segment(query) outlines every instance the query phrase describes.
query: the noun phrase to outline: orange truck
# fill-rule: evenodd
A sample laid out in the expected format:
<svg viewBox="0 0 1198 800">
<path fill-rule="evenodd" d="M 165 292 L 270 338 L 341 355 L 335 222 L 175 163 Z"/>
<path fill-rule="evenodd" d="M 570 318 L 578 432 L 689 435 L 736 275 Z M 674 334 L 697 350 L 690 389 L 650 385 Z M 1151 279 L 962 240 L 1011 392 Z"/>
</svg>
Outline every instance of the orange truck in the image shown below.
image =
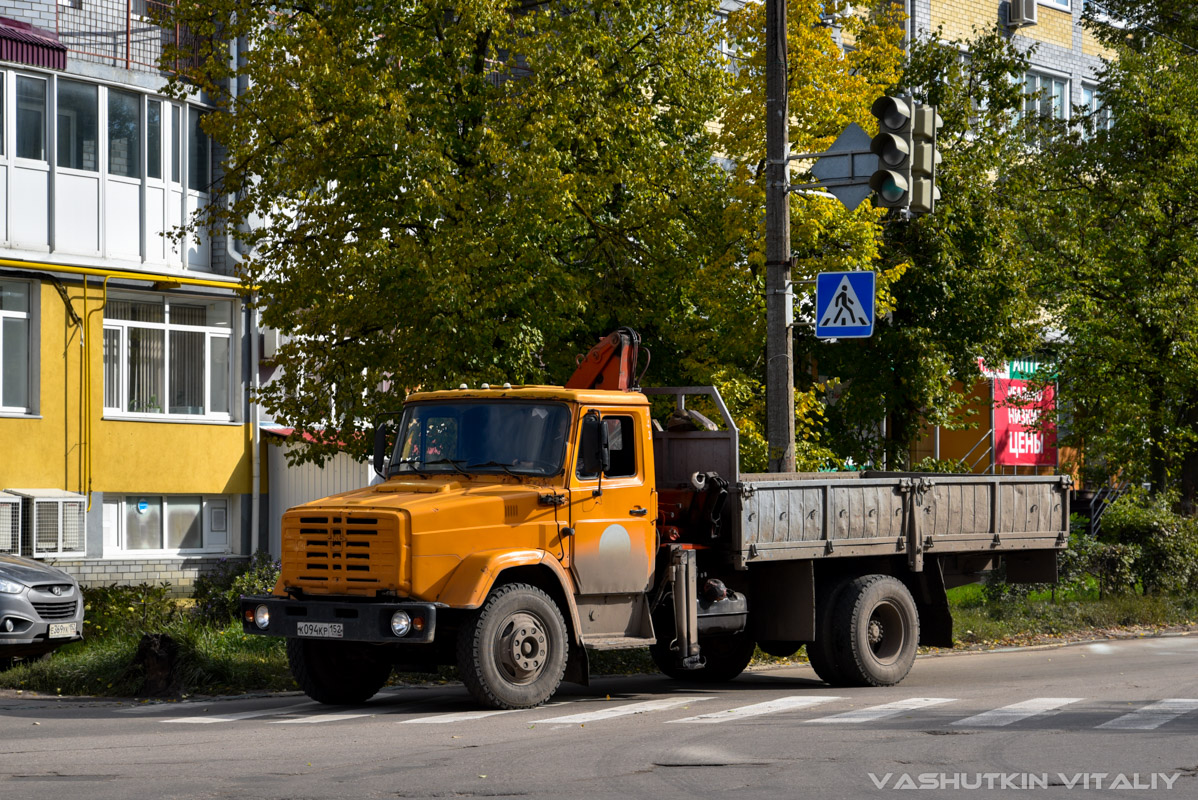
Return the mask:
<svg viewBox="0 0 1198 800">
<path fill-rule="evenodd" d="M 729 681 L 747 668 L 755 649 L 783 657 L 804 646 L 818 676 L 832 685 L 894 685 L 908 675 L 919 645 L 951 646 L 953 629 L 945 589 L 977 580 L 1002 559 L 1010 582 L 1044 582 L 1056 579 L 1056 554 L 1067 545 L 1069 477 L 890 473 L 740 474 L 736 426 L 714 387 L 634 388 L 639 338 L 623 328 L 592 349 L 567 385 L 462 388 L 411 394 L 398 414 L 376 427 L 374 463 L 384 482 L 293 508 L 282 516 L 281 576 L 271 595 L 241 598 L 244 631 L 283 638 L 297 684 L 315 701 L 355 704 L 371 698 L 395 671 L 428 671 L 453 663 L 472 695 L 485 707 L 524 708 L 544 703 L 564 681 L 588 682 L 588 651 L 646 647 L 661 671 L 680 681 Z M 717 410 L 711 420 L 693 407 Z"/>
</svg>

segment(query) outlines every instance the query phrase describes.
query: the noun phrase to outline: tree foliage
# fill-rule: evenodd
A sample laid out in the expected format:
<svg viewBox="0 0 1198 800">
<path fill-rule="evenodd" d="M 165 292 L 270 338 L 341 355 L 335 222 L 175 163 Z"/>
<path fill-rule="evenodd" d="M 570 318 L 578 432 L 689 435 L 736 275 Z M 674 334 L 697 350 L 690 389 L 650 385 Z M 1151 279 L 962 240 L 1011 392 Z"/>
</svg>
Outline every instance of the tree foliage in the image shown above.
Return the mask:
<svg viewBox="0 0 1198 800">
<path fill-rule="evenodd" d="M 200 63 L 174 85 L 179 93 L 196 84 L 217 107 L 204 126 L 227 154 L 221 190 L 228 202 L 210 208 L 208 224 L 239 226 L 245 246 L 244 280 L 259 287 L 264 323 L 293 338 L 278 353 L 279 377 L 261 397 L 269 411 L 304 431 L 325 430 L 324 443 L 304 450 L 305 457 L 323 457 L 341 440 L 360 450 L 350 432 L 377 411 L 394 409 L 405 390 L 480 382 L 560 382 L 568 376 L 574 357 L 616 324 L 629 324 L 671 349 L 673 330 L 691 330 L 711 303 L 737 304 L 734 288 L 690 278 L 691 265 L 712 262 L 722 245 L 720 219 L 725 176 L 715 163 L 707 123 L 717 115 L 726 81 L 710 0 L 633 3 L 593 0 L 565 7 L 531 0 L 325 2 L 275 6 L 243 0 L 215 0 L 179 7 L 180 21 L 196 31 L 219 34 L 202 45 Z M 248 42 L 236 64 L 220 41 Z"/>
<path fill-rule="evenodd" d="M 178 21 L 203 36 L 197 65 L 173 84 L 179 94 L 198 86 L 217 108 L 203 124 L 226 153 L 221 191 L 228 200 L 209 209 L 206 225 L 239 228 L 247 251 L 244 280 L 259 287 L 264 323 L 292 337 L 278 352 L 276 378 L 261 394 L 270 413 L 301 430 L 324 435 L 297 449 L 303 459 L 325 457 L 343 443 L 359 453 L 367 444 L 352 433 L 375 412 L 393 409 L 408 389 L 482 382 L 562 382 L 576 355 L 618 324 L 637 328 L 654 354 L 649 384 L 716 383 L 735 410 L 752 469 L 764 418 L 764 313 L 762 264 L 764 16 L 756 3 L 718 24 L 711 0 L 628 4 L 597 0 L 567 6 L 526 0 L 327 2 L 273 7 L 242 0 L 180 4 Z M 830 4 L 798 0 L 791 3 L 791 101 L 795 147 L 822 148 L 851 120 L 867 122 L 869 102 L 896 77 L 901 59 L 892 3 L 843 24 L 856 49 L 841 51 L 820 15 Z M 850 215 L 832 201 L 799 199 L 793 206 L 798 278 L 830 265 L 870 267 L 878 253 L 877 215 L 869 209 Z M 820 404 L 812 392 L 798 402 L 803 437 L 816 438 Z M 720 40 L 736 42 L 733 70 L 721 53 Z M 240 41 L 238 62 L 218 42 Z"/>
<path fill-rule="evenodd" d="M 1181 505 L 1192 512 L 1198 490 L 1198 313 L 1198 196 L 1192 191 L 1198 178 L 1198 147 L 1193 134 L 1198 125 L 1198 56 L 1173 38 L 1144 37 L 1138 28 L 1099 77 L 1098 91 L 1104 108 L 1072 128 L 1060 130 L 1045 151 L 1039 174 L 1045 188 L 1044 203 L 1029 230 L 1034 234 L 1051 291 L 1045 297 L 1061 335 L 1057 341 L 1062 399 L 1070 412 L 1071 424 L 1064 442 L 1084 447 L 1087 478 L 1151 480 L 1155 491 L 1180 488 Z M 1149 4 L 1160 11 L 1170 4 Z"/>
<path fill-rule="evenodd" d="M 739 413 L 743 457 L 751 469 L 764 470 L 767 460 L 764 433 L 765 274 L 766 78 L 765 4 L 750 3 L 728 17 L 726 38 L 735 45 L 735 75 L 718 131 L 718 148 L 729 173 L 725 222 L 727 246 L 722 277 L 744 287 L 750 308 L 728 308 L 738 348 L 715 379 Z M 865 5 L 850 13 L 847 4 L 796 0 L 788 3 L 788 49 L 789 137 L 792 153 L 821 152 L 851 123 L 877 129 L 869 110 L 873 100 L 898 79 L 902 68 L 902 16 L 892 3 Z M 792 275 L 799 297 L 804 293 L 802 282 L 823 271 L 878 268 L 882 238 L 881 215 L 867 203 L 850 213 L 836 200 L 810 192 L 791 192 Z M 807 362 L 798 360 L 799 385 L 796 394 L 796 461 L 799 469 L 813 469 L 827 462 L 832 453 L 821 441 L 824 427 L 824 397 L 831 384 L 802 378 Z M 903 270 L 881 270 L 877 279 L 884 311 L 888 308 L 888 288 Z M 812 162 L 799 162 L 791 171 L 792 185 L 814 180 L 805 173 Z"/>
<path fill-rule="evenodd" d="M 902 84 L 914 87 L 915 100 L 936 106 L 944 122 L 937 144 L 944 158 L 936 177 L 942 196 L 933 213 L 910 221 L 887 222 L 880 268 L 902 270 L 902 278 L 891 286 L 892 309 L 869 339 L 807 344 L 824 373 L 842 377 L 842 388 L 829 410 L 829 424 L 837 450 L 865 463 L 905 467 L 910 447 L 928 424 L 952 428 L 978 424 L 963 414 L 964 392 L 979 379 L 977 358 L 993 363 L 1029 353 L 1039 342 L 1037 277 L 1020 233 L 1034 185 L 1012 167 L 1027 157 L 1027 128 L 1016 121 L 1025 101 L 1021 79 L 1029 61 L 1001 31 L 977 32 L 971 41 L 946 41 L 938 36 L 914 42 Z"/>
</svg>

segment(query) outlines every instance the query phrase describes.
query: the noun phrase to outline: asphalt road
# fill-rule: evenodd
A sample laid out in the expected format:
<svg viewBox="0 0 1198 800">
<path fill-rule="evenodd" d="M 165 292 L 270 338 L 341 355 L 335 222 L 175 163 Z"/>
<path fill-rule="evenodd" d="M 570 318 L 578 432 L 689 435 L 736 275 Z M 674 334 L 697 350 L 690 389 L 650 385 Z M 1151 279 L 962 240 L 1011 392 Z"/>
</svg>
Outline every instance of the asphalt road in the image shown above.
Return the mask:
<svg viewBox="0 0 1198 800">
<path fill-rule="evenodd" d="M 940 797 L 1123 797 L 1198 798 L 1198 636 L 1104 642 L 1046 649 L 922 657 L 902 685 L 884 689 L 832 689 L 818 682 L 808 667 L 750 671 L 728 685 L 682 685 L 657 676 L 599 679 L 588 689 L 567 685 L 550 706 L 515 712 L 480 712 L 459 685 L 388 690 L 361 708 L 325 708 L 294 694 L 156 704 L 6 696 L 0 699 L 0 798 L 122 798 L 420 798 L 424 797 L 639 798 L 869 798 L 913 790 Z"/>
</svg>

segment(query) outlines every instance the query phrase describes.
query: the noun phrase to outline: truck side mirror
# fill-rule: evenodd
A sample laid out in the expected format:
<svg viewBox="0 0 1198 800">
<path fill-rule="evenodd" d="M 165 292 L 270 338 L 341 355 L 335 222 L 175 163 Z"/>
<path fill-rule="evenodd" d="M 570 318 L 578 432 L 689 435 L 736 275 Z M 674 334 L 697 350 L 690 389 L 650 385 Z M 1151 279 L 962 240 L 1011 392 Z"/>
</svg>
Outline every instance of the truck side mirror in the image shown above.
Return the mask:
<svg viewBox="0 0 1198 800">
<path fill-rule="evenodd" d="M 583 417 L 580 442 L 581 448 L 581 458 L 584 472 L 589 475 L 599 475 L 610 469 L 610 453 L 607 429 L 597 411 L 590 411 Z"/>
<path fill-rule="evenodd" d="M 389 454 L 387 444 L 387 440 L 395 427 L 389 422 L 382 422 L 375 426 L 374 434 L 373 465 L 374 470 L 381 478 L 387 479 L 386 468 Z"/>
</svg>

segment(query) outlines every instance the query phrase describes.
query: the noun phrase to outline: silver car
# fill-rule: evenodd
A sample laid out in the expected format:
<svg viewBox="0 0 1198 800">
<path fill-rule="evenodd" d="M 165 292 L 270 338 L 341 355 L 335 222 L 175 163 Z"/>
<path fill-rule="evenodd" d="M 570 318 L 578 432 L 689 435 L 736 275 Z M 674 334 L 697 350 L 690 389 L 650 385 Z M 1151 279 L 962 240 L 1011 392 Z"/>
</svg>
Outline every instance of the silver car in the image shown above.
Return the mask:
<svg viewBox="0 0 1198 800">
<path fill-rule="evenodd" d="M 11 661 L 13 657 L 35 657 L 48 653 L 65 644 L 82 639 L 84 608 L 83 596 L 76 580 L 66 572 L 40 562 L 13 555 L 0 554 L 0 668 Z"/>
</svg>

